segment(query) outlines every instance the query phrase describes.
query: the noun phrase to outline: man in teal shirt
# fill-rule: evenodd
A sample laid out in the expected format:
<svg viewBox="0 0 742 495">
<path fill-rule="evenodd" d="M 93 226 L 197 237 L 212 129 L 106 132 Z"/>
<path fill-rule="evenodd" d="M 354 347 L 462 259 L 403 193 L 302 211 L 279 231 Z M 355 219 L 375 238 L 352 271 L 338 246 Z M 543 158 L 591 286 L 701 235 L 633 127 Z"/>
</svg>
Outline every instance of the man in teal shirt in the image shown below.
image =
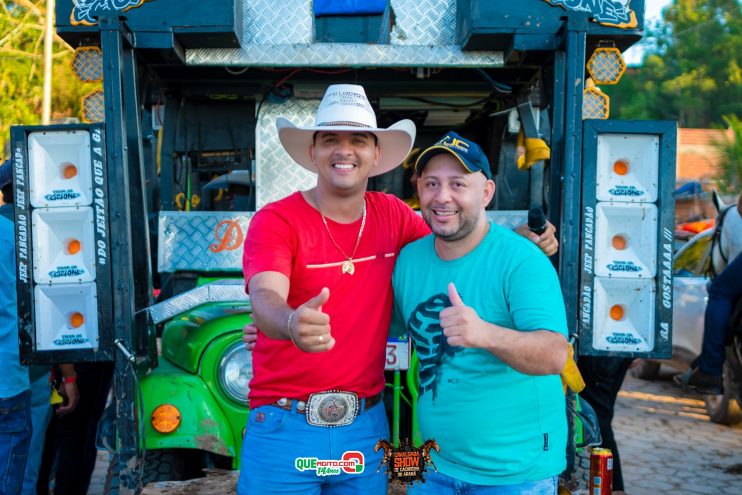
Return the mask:
<svg viewBox="0 0 742 495">
<path fill-rule="evenodd" d="M 433 233 L 404 247 L 394 270 L 395 316 L 407 329 L 420 359 L 419 378 L 419 420 L 423 439 L 434 438 L 440 447 L 440 453 L 431 452 L 438 471 L 426 474 L 427 483 L 415 484 L 407 493 L 557 494 L 557 476 L 565 469 L 567 432 L 565 402 L 559 375 L 567 359 L 566 316 L 558 278 L 547 257 L 525 238 L 486 220 L 485 209 L 496 190 L 486 156 L 477 144 L 451 132 L 419 156 L 416 165 L 421 212 Z"/>
</svg>

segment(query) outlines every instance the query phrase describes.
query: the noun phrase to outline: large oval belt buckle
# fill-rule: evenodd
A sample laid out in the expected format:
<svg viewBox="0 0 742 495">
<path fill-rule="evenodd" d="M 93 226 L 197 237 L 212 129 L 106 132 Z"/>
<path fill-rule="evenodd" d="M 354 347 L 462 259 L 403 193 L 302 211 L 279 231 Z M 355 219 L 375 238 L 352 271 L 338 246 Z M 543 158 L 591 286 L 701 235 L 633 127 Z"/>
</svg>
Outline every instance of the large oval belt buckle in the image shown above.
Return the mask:
<svg viewBox="0 0 742 495">
<path fill-rule="evenodd" d="M 308 423 L 317 426 L 331 427 L 342 426 L 352 423 L 358 413 L 359 405 L 358 395 L 352 392 L 334 391 L 327 391 L 310 395 L 307 404 L 306 413 Z"/>
</svg>

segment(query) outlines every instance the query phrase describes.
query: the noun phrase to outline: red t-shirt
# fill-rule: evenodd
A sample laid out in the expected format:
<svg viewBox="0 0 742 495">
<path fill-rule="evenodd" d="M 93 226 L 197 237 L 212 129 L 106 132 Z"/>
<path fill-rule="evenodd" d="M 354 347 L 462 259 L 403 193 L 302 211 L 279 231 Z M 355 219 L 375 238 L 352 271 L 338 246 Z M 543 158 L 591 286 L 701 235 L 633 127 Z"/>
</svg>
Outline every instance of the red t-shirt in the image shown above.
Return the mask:
<svg viewBox="0 0 742 495">
<path fill-rule="evenodd" d="M 293 309 L 318 294 L 324 286 L 330 289 L 330 297 L 321 310 L 330 316 L 331 333 L 337 343 L 330 351 L 322 353 L 306 353 L 296 348 L 290 340 L 273 340 L 259 332 L 253 355 L 254 376 L 250 384 L 250 407 L 268 404 L 284 397 L 304 400 L 311 393 L 335 389 L 355 392 L 362 398 L 378 394 L 385 387 L 384 377 L 385 349 L 393 302 L 391 277 L 396 259 L 403 246 L 429 233 L 428 227 L 416 213 L 395 196 L 374 192 L 366 192 L 367 216 L 365 227 L 353 260 L 356 272 L 352 275 L 342 274 L 341 266 L 345 258 L 332 242 L 319 213 L 297 192 L 279 201 L 266 205 L 251 219 L 244 248 L 243 265 L 246 286 L 252 276 L 262 271 L 275 271 L 285 274 L 290 280 L 288 303 Z M 335 241 L 349 255 L 353 252 L 362 220 L 347 224 L 337 223 L 328 218 L 327 223 Z"/>
</svg>

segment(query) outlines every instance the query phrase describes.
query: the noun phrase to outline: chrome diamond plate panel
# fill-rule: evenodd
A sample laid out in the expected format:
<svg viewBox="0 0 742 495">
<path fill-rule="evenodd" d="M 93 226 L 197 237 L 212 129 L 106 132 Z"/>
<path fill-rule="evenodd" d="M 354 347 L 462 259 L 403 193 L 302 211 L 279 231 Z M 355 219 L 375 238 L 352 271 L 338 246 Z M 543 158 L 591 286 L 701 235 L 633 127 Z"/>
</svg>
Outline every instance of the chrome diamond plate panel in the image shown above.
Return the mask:
<svg viewBox="0 0 742 495">
<path fill-rule="evenodd" d="M 299 165 L 287 154 L 279 140 L 275 124 L 277 118 L 283 116 L 299 126 L 314 126 L 314 118 L 320 100 L 305 100 L 292 98 L 282 103 L 264 103 L 260 110 L 256 132 L 256 208 L 260 209 L 266 204 L 283 198 L 293 192 L 313 187 L 316 183 L 316 174 L 310 172 Z"/>
<path fill-rule="evenodd" d="M 152 306 L 148 310 L 152 321 L 156 324 L 163 322 L 173 317 L 203 304 L 213 302 L 248 302 L 244 312 L 250 312 L 249 298 L 245 292 L 243 279 L 235 279 L 233 280 L 223 280 L 204 285 L 178 295 L 165 301 Z"/>
<path fill-rule="evenodd" d="M 463 52 L 458 45 L 446 46 L 412 46 L 326 43 L 322 44 L 262 45 L 247 45 L 240 49 L 200 49 L 187 51 L 186 59 L 188 65 L 207 65 L 249 67 L 345 67 L 349 66 L 372 67 L 503 67 L 503 52 Z"/>
<path fill-rule="evenodd" d="M 273 66 L 294 66 L 317 67 L 348 66 L 381 67 L 385 66 L 420 67 L 430 66 L 441 67 L 495 67 L 504 65 L 502 52 L 487 51 L 463 52 L 455 39 L 455 18 L 456 0 L 391 0 L 395 21 L 388 45 L 341 43 L 313 43 L 313 17 L 310 0 L 244 0 L 243 38 L 239 49 L 195 49 L 186 51 L 186 63 L 194 65 Z"/>
<path fill-rule="evenodd" d="M 528 218 L 528 210 L 502 210 L 500 211 L 496 210 L 490 211 L 489 209 L 486 213 L 487 218 L 491 221 L 503 227 L 514 229 L 519 226 L 526 223 Z"/>
<path fill-rule="evenodd" d="M 401 45 L 424 46 L 428 45 L 439 46 L 451 46 L 456 45 L 455 33 L 456 13 L 456 0 L 391 0 L 391 5 L 394 12 L 395 20 L 391 35 L 391 45 Z"/>
<path fill-rule="evenodd" d="M 313 17 L 311 1 L 307 0 L 243 0 L 244 24 L 242 46 L 248 45 L 284 45 L 300 43 L 307 44 L 312 43 L 313 31 Z"/>
<path fill-rule="evenodd" d="M 158 272 L 196 271 L 201 272 L 220 271 L 241 271 L 244 240 L 252 213 L 214 212 L 160 212 L 158 232 Z"/>
<path fill-rule="evenodd" d="M 209 272 L 214 271 L 241 271 L 244 238 L 253 213 L 247 212 L 236 214 L 229 212 L 161 212 L 159 218 L 158 269 L 159 273 L 169 273 L 183 271 Z M 499 225 L 513 229 L 527 221 L 527 211 L 487 211 L 487 217 Z M 295 182 L 285 181 L 274 185 L 277 192 L 282 187 L 286 194 L 276 193 L 276 200 L 292 191 Z M 288 158 L 284 158 L 293 164 L 289 167 L 303 170 Z M 314 184 L 313 179 L 310 184 L 299 188 L 310 187 Z"/>
</svg>

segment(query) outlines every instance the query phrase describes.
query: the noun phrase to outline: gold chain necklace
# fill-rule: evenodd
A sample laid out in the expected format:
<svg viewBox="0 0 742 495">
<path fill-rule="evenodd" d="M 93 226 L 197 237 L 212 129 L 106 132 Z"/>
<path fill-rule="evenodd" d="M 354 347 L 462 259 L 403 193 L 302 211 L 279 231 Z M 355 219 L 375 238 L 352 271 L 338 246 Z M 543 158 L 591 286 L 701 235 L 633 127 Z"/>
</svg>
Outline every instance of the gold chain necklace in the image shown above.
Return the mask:
<svg viewBox="0 0 742 495">
<path fill-rule="evenodd" d="M 326 230 L 330 239 L 334 245 L 346 259 L 342 264 L 341 271 L 342 269 L 342 274 L 354 275 L 355 267 L 352 259 L 355 254 L 360 242 L 365 225 L 366 219 L 366 202 L 364 197 L 362 213 L 362 222 L 353 251 L 350 256 L 347 255 L 334 239 L 331 233 L 327 222 L 325 216 L 321 213 L 317 199 L 315 190 L 314 199 Z"/>
</svg>

